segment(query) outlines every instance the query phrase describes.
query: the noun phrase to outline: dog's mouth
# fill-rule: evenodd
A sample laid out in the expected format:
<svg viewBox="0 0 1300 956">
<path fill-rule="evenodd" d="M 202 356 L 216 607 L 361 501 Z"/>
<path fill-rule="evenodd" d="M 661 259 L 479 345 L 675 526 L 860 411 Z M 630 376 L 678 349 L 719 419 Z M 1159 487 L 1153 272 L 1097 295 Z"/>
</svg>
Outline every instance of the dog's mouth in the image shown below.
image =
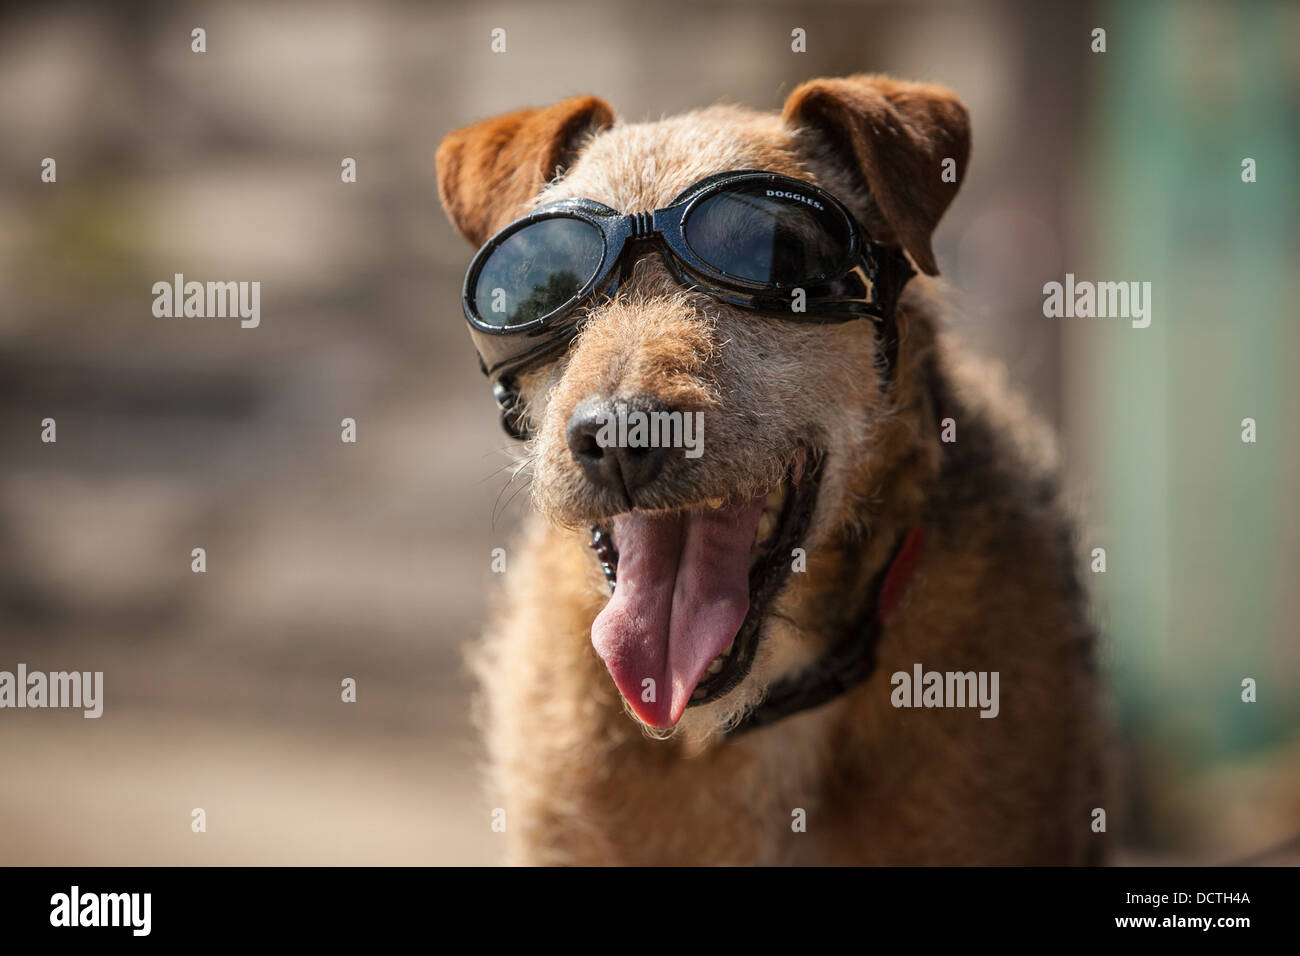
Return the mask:
<svg viewBox="0 0 1300 956">
<path fill-rule="evenodd" d="M 746 500 L 702 502 L 670 512 L 626 512 L 593 529 L 592 545 L 615 591 L 592 625 L 592 642 L 626 701 L 640 720 L 658 729 L 675 727 L 688 706 L 704 704 L 726 695 L 746 678 L 753 663 L 767 610 L 793 569 L 795 550 L 809 528 L 816 503 L 823 455 L 801 446 L 793 455 L 780 486 Z"/>
</svg>

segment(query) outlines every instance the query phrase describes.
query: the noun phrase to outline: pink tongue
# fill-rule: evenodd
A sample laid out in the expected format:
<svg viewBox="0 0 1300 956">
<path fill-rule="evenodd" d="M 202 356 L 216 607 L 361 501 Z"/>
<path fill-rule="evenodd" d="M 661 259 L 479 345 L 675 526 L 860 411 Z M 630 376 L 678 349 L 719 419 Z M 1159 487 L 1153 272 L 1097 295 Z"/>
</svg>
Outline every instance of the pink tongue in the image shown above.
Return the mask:
<svg viewBox="0 0 1300 956">
<path fill-rule="evenodd" d="M 626 701 L 644 723 L 664 728 L 676 725 L 712 659 L 722 653 L 736 636 L 749 609 L 748 581 L 749 555 L 765 499 L 761 495 L 746 503 L 713 511 L 666 514 L 628 513 L 615 518 L 613 531 L 619 555 L 615 593 L 592 625 L 592 642 Z"/>
</svg>

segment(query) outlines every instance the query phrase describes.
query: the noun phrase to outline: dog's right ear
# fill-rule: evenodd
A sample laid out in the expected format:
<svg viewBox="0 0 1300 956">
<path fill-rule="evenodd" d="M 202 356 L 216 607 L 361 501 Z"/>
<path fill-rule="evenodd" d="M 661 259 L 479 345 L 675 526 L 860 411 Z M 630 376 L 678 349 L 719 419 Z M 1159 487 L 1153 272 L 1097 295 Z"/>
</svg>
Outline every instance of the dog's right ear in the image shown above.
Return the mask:
<svg viewBox="0 0 1300 956">
<path fill-rule="evenodd" d="M 614 112 L 608 104 L 595 96 L 572 97 L 545 108 L 526 108 L 481 121 L 448 134 L 437 149 L 436 162 L 439 193 L 446 212 L 458 231 L 474 246 L 481 245 L 492 233 L 520 215 L 523 208 L 546 184 L 573 162 L 586 136 L 614 125 Z"/>
</svg>

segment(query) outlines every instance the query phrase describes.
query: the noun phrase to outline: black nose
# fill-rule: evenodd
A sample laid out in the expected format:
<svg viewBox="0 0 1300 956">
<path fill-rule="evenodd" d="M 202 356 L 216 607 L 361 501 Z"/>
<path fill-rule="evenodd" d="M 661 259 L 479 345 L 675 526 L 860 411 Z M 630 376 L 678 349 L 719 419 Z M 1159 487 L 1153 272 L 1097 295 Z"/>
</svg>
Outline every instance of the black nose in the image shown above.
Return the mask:
<svg viewBox="0 0 1300 956">
<path fill-rule="evenodd" d="M 624 493 L 631 499 L 636 491 L 649 485 L 662 470 L 666 448 L 635 441 L 635 414 L 646 415 L 668 411 L 664 406 L 645 400 L 620 401 L 590 400 L 578 406 L 571 416 L 567 428 L 567 443 L 575 460 L 593 485 L 618 493 Z M 643 434 L 654 435 L 654 430 L 644 429 Z"/>
</svg>

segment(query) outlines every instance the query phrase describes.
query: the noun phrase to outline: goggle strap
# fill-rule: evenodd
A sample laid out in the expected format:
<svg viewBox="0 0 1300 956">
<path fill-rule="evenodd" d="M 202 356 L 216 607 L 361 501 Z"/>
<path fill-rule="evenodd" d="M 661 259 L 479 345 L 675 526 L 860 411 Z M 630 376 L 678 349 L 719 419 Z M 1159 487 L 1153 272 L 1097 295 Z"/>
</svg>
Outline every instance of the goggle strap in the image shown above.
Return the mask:
<svg viewBox="0 0 1300 956">
<path fill-rule="evenodd" d="M 519 441 L 527 441 L 531 433 L 525 424 L 526 417 L 522 405 L 522 400 L 512 380 L 499 379 L 491 386 L 500 411 L 500 422 L 503 429 L 509 437 Z"/>
</svg>

